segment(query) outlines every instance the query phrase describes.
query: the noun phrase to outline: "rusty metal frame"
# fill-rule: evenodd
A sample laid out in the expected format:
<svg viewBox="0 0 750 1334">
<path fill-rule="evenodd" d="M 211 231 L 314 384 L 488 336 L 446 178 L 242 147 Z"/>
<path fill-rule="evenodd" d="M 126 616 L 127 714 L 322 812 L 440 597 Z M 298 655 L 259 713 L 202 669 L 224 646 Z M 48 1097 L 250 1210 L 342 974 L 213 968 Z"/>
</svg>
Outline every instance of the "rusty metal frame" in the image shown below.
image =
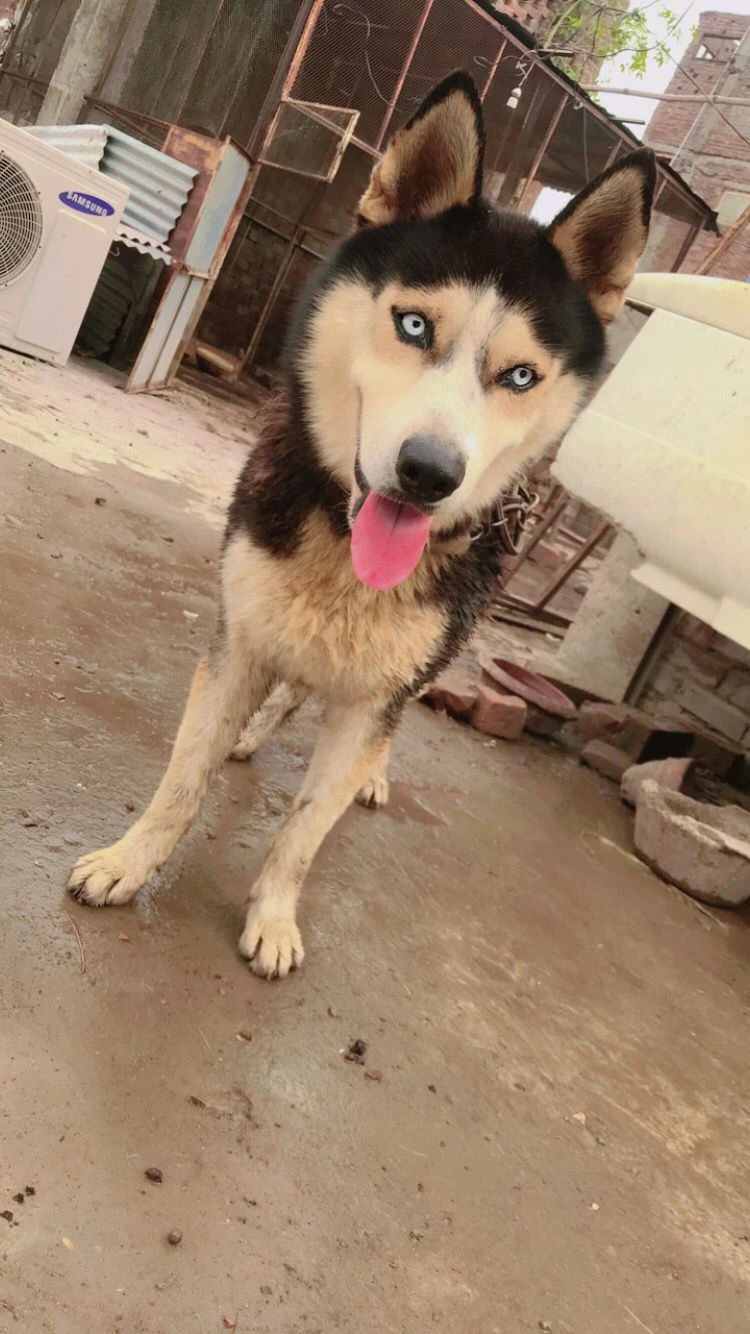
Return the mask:
<svg viewBox="0 0 750 1334">
<path fill-rule="evenodd" d="M 147 392 L 168 387 L 174 378 L 220 271 L 252 192 L 254 180 L 251 166 L 226 222 L 207 271 L 198 270 L 187 263 L 187 257 L 206 208 L 211 185 L 230 146 L 249 160 L 249 155 L 229 140 L 219 141 L 173 125 L 164 138 L 162 151 L 197 168 L 199 173 L 184 210 L 170 238 L 170 248 L 175 258 L 161 290 L 157 309 L 143 341 L 143 345 L 154 327 L 178 278 L 186 275 L 203 280 L 201 291 L 163 380 L 142 384 L 135 382 L 138 358 L 126 385 L 127 392 Z"/>
<path fill-rule="evenodd" d="M 500 41 L 497 52 L 491 65 L 489 71 L 487 78 L 480 92 L 480 99 L 483 103 L 493 82 L 508 43 L 507 37 L 503 36 Z"/>
<path fill-rule="evenodd" d="M 351 108 L 342 108 L 334 105 L 309 102 L 286 96 L 282 96 L 270 126 L 261 155 L 256 159 L 259 165 L 283 171 L 291 175 L 300 176 L 327 184 L 331 183 L 337 174 L 343 156 L 353 137 L 361 112 Z M 313 121 L 339 136 L 337 148 L 328 170 L 325 174 L 292 167 L 269 159 L 264 156 L 272 141 L 277 126 L 285 106 L 290 106 L 305 114 Z M 349 122 L 344 130 L 320 113 L 325 111 L 340 111 L 349 116 Z"/>
<path fill-rule="evenodd" d="M 285 280 L 294 262 L 297 252 L 305 250 L 301 242 L 310 230 L 304 225 L 304 215 L 317 206 L 322 192 L 322 187 L 325 182 L 321 182 L 317 191 L 313 192 L 303 213 L 303 217 L 297 223 L 289 239 L 266 300 L 254 328 L 250 341 L 238 360 L 236 368 L 231 378 L 236 379 L 243 373 L 248 363 L 254 359 L 278 300 Z"/>
<path fill-rule="evenodd" d="M 539 66 L 551 80 L 557 83 L 569 98 L 576 99 L 576 93 L 564 76 L 550 63 L 541 57 L 533 50 L 523 45 L 511 33 L 507 33 L 505 39 L 506 45 L 517 51 L 519 55 L 531 60 Z M 625 143 L 634 151 L 639 145 L 630 138 L 604 111 L 588 98 L 578 97 L 588 113 L 620 138 L 621 143 Z M 672 177 L 657 160 L 657 172 L 660 178 L 660 184 L 657 191 L 657 198 L 668 181 L 693 207 L 697 207 L 697 199 L 680 180 Z M 463 3 L 486 22 L 496 28 L 498 22 L 474 0 L 462 0 Z M 532 182 L 531 176 L 527 182 L 529 186 Z"/>
</svg>

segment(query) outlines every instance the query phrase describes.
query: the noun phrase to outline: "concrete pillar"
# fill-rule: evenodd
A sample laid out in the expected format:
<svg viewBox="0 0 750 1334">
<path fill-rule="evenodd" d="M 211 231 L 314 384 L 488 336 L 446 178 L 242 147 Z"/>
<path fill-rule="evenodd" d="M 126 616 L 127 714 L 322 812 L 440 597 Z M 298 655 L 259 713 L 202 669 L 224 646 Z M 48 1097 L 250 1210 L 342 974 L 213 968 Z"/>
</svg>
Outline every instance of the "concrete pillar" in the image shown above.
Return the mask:
<svg viewBox="0 0 750 1334">
<path fill-rule="evenodd" d="M 661 622 L 668 605 L 664 598 L 634 581 L 630 574 L 644 561 L 634 541 L 627 533 L 620 532 L 596 574 L 589 590 L 554 660 L 555 679 L 583 688 L 610 701 L 622 702 L 629 685 Z"/>
<path fill-rule="evenodd" d="M 119 41 L 130 0 L 80 0 L 78 7 L 53 74 L 37 121 L 39 125 L 71 124 L 75 123 L 84 104 L 85 97 L 93 93 L 104 70 Z"/>
</svg>

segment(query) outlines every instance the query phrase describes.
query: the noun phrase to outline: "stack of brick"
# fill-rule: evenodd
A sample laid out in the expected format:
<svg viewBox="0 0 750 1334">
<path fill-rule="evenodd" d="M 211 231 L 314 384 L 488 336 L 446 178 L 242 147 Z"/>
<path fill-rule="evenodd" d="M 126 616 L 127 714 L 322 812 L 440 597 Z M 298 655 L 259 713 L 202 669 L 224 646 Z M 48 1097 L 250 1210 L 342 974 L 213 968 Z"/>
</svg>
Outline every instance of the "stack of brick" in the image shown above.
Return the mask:
<svg viewBox="0 0 750 1334">
<path fill-rule="evenodd" d="M 456 666 L 442 675 L 425 693 L 425 701 L 434 708 L 448 712 L 452 717 L 469 722 L 478 732 L 505 740 L 517 740 L 525 729 L 533 734 L 548 737 L 556 733 L 577 714 L 575 707 L 567 697 L 539 677 L 502 660 L 486 657 L 481 672 Z"/>
</svg>

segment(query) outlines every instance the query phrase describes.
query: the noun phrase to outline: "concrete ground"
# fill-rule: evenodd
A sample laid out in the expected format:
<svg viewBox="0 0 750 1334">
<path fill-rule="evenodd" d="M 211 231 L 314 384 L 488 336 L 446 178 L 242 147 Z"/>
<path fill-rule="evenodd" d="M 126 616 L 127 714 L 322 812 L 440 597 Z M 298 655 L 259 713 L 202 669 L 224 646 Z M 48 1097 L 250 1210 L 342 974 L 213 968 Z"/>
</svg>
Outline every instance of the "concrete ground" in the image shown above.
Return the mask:
<svg viewBox="0 0 750 1334">
<path fill-rule="evenodd" d="M 259 1334 L 419 1334 L 426 1329 L 504 1334 L 746 1334 L 750 1324 L 750 1185 L 748 1161 L 750 955 L 747 918 L 703 911 L 632 859 L 630 817 L 606 783 L 542 742 L 503 746 L 413 705 L 396 746 L 392 806 L 382 814 L 351 809 L 320 853 L 302 904 L 306 966 L 283 984 L 254 979 L 235 952 L 245 896 L 263 849 L 295 789 L 314 734 L 314 711 L 305 712 L 249 768 L 229 764 L 170 883 L 127 909 L 96 912 L 72 904 L 61 889 L 71 861 L 122 831 L 160 778 L 196 655 L 212 628 L 220 513 L 251 430 L 251 413 L 181 389 L 164 398 L 125 398 L 112 375 L 86 362 L 59 372 L 0 353 L 1 578 L 0 689 L 2 967 L 0 971 L 0 1326 L 66 1334 L 205 1334 L 233 1327 Z M 368 1042 L 364 1066 L 345 1061 L 341 1052 L 357 1037 Z"/>
</svg>

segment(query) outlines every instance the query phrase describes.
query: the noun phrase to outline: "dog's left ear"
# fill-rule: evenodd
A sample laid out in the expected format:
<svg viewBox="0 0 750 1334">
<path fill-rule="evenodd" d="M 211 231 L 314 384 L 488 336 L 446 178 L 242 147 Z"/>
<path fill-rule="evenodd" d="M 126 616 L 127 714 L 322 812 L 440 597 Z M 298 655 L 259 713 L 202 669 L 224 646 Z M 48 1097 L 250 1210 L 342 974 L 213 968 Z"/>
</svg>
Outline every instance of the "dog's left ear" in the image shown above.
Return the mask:
<svg viewBox="0 0 750 1334">
<path fill-rule="evenodd" d="M 623 303 L 626 290 L 633 277 L 647 240 L 656 176 L 655 157 L 649 149 L 639 149 L 600 175 L 570 202 L 549 227 L 547 235 L 562 256 L 571 275 L 582 284 L 596 313 L 605 325 L 615 318 Z"/>
<path fill-rule="evenodd" d="M 481 195 L 484 146 L 484 131 L 481 104 L 476 88 L 468 74 L 459 72 L 451 75 L 437 86 L 403 128 L 396 133 L 373 172 L 367 189 L 359 204 L 358 221 L 363 226 L 430 218 L 456 205 L 474 202 Z"/>
</svg>

